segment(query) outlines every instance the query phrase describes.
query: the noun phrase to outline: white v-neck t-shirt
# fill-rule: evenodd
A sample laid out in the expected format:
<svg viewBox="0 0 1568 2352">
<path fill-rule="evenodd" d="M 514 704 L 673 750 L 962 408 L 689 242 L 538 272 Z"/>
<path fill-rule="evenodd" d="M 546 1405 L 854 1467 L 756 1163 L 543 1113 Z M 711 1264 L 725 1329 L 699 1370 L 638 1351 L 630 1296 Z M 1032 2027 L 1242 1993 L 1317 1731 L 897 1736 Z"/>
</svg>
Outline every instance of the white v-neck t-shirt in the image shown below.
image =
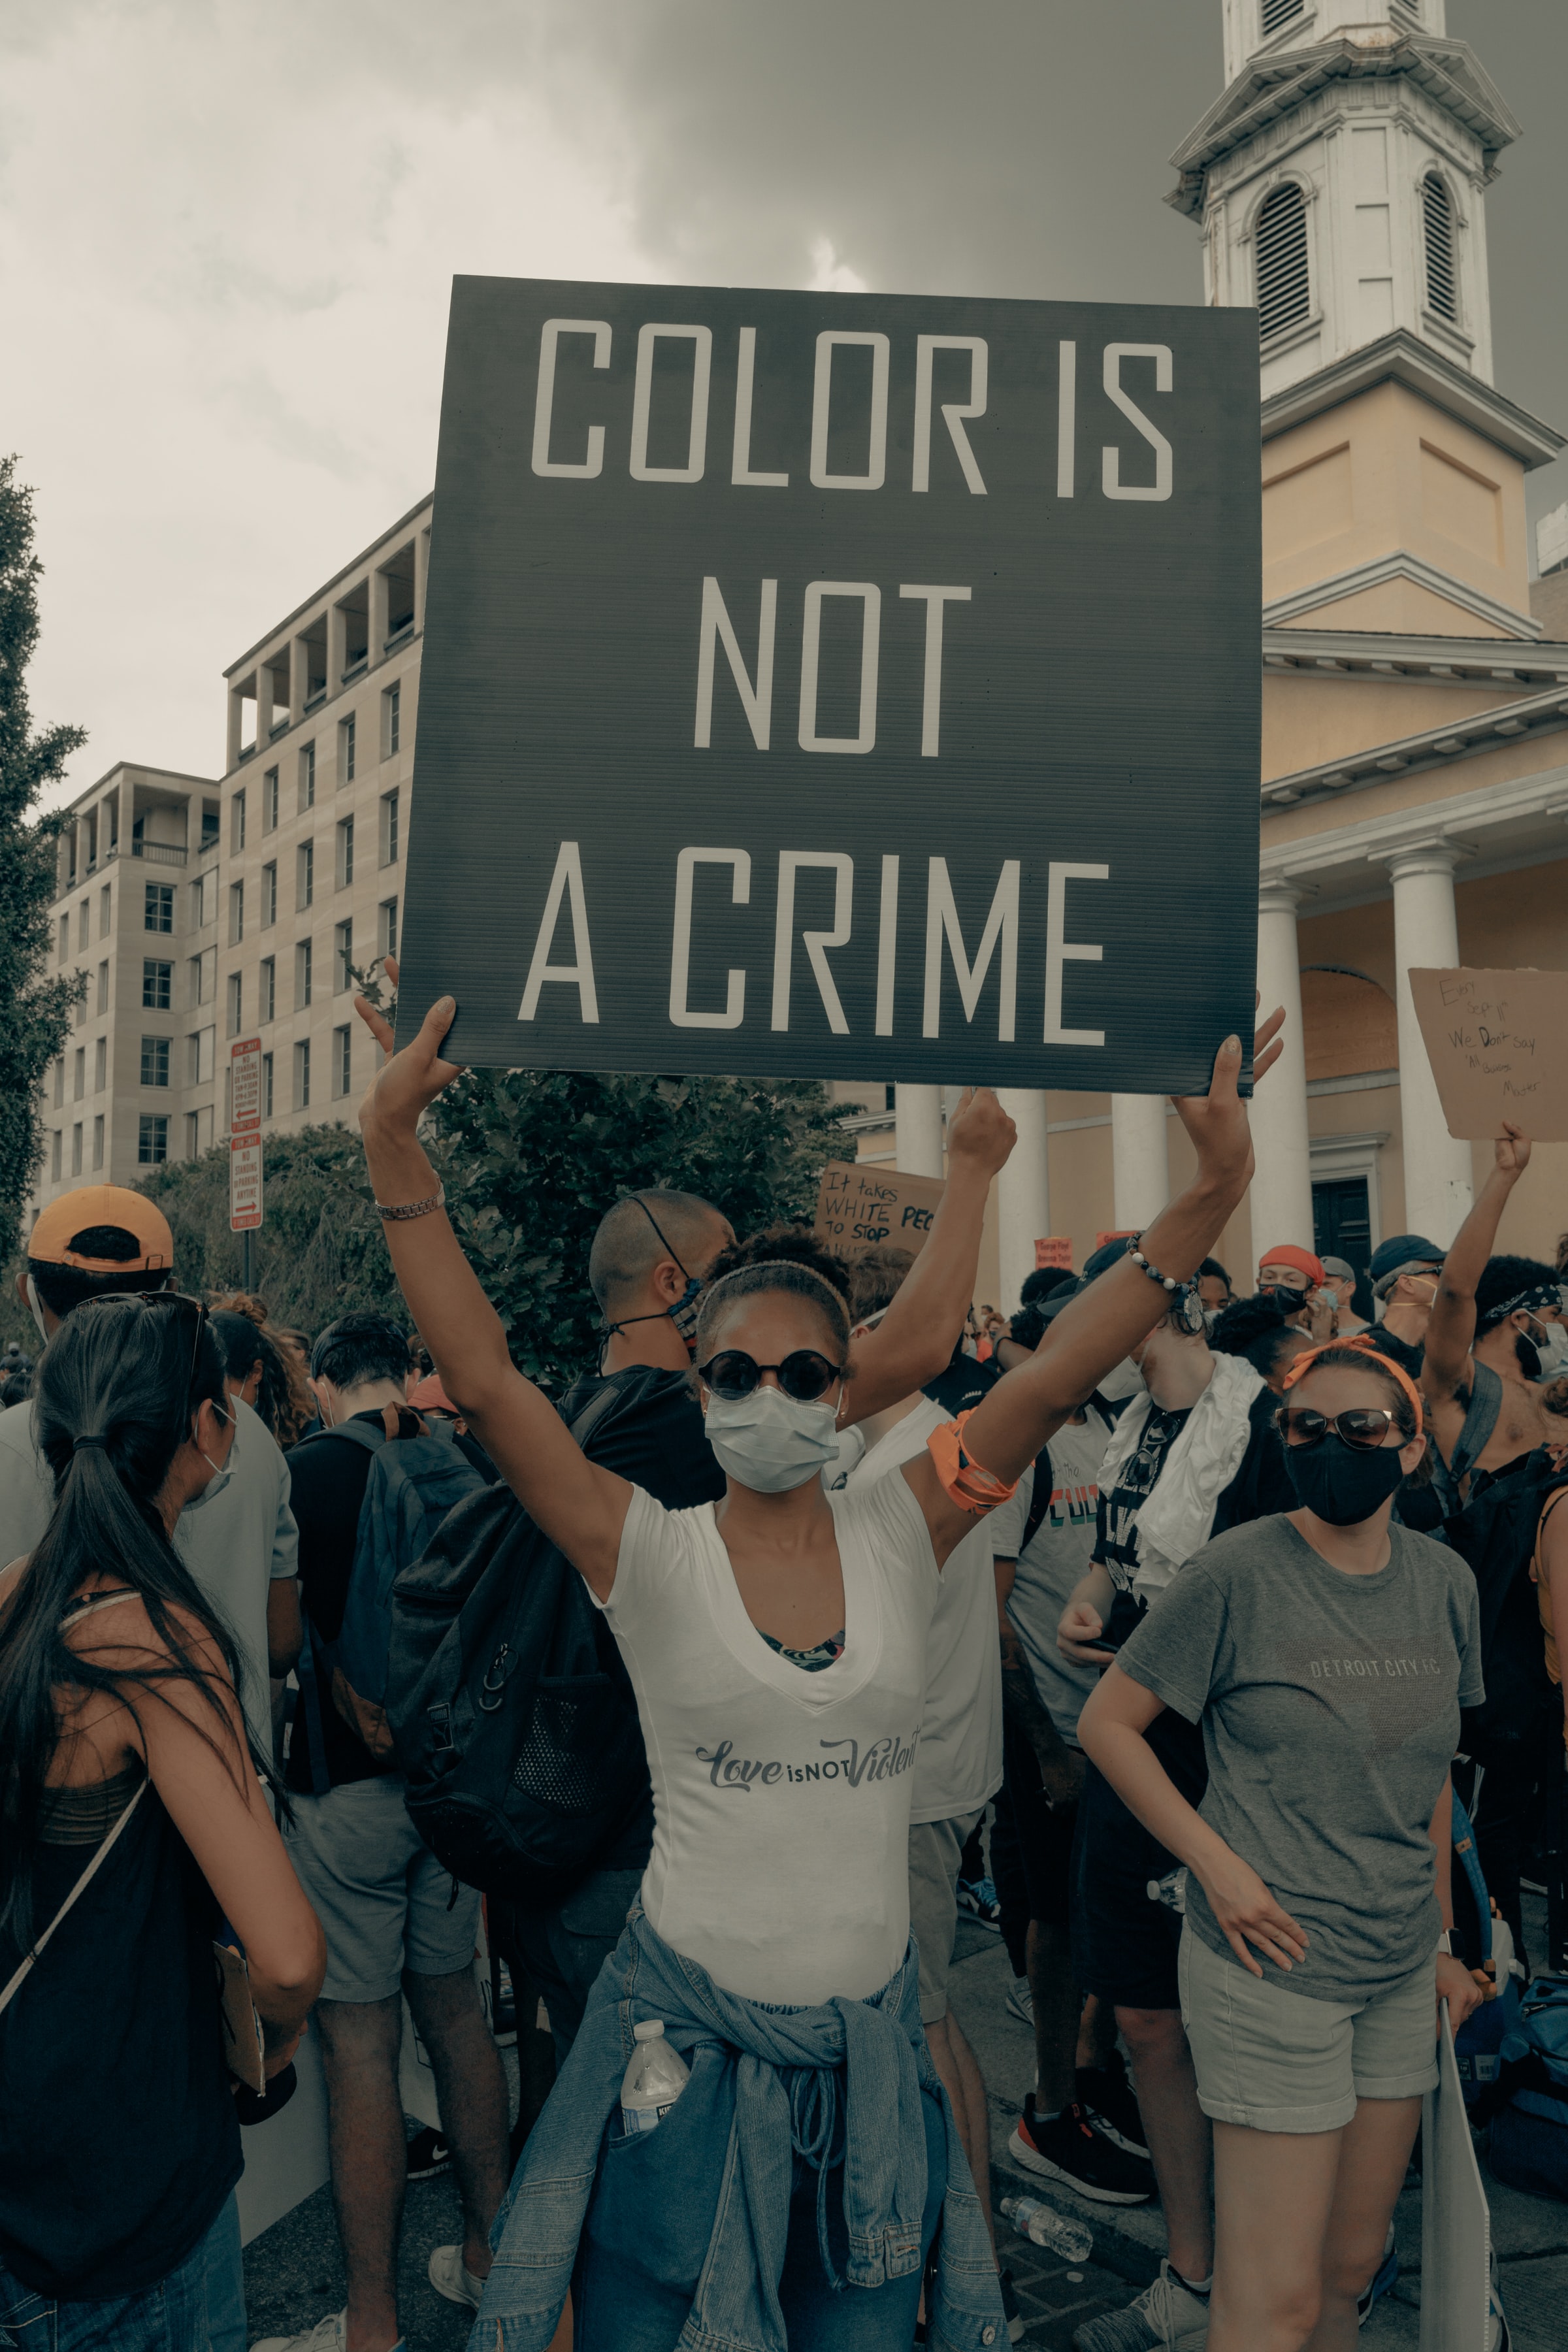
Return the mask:
<svg viewBox="0 0 1568 2352">
<path fill-rule="evenodd" d="M 821 1671 L 805 1671 L 773 1652 L 748 1618 L 710 1504 L 674 1513 L 634 1487 L 611 1594 L 602 1607 L 633 1680 L 652 1779 L 656 1828 L 641 1897 L 649 1923 L 673 1949 L 701 1965 L 722 1989 L 760 2002 L 803 2006 L 876 1992 L 903 1959 L 909 1934 L 907 1834 L 913 1770 L 925 1705 L 927 1632 L 942 1583 L 924 1517 L 904 1478 L 894 1475 L 856 1493 L 832 1496 L 846 1605 L 844 1654 Z"/>
</svg>

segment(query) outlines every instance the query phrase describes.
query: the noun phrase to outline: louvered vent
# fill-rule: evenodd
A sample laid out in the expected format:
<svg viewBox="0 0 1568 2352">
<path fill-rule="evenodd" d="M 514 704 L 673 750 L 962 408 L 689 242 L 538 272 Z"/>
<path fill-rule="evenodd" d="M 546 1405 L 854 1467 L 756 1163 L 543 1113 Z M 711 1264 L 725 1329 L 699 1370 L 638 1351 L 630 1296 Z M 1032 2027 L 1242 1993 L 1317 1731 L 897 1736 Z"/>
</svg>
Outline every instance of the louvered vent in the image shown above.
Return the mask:
<svg viewBox="0 0 1568 2352">
<path fill-rule="evenodd" d="M 1457 324 L 1458 317 L 1457 278 L 1455 262 L 1452 206 L 1448 190 L 1439 176 L 1433 173 L 1424 180 L 1422 187 L 1425 233 L 1427 302 L 1434 314 Z"/>
<path fill-rule="evenodd" d="M 1267 38 L 1290 20 L 1305 12 L 1305 0 L 1262 0 L 1262 35 Z"/>
<path fill-rule="evenodd" d="M 1305 202 L 1300 188 L 1292 183 L 1281 185 L 1268 197 L 1259 213 L 1256 231 L 1258 299 L 1261 338 L 1268 338 L 1308 318 L 1311 310 Z"/>
</svg>

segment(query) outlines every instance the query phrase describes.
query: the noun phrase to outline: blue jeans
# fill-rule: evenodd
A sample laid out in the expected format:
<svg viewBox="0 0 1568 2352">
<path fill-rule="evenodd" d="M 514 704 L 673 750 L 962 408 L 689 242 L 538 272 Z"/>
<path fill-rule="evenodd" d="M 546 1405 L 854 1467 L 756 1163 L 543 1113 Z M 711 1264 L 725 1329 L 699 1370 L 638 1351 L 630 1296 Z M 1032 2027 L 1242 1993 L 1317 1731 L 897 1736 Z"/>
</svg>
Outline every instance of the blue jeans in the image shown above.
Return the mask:
<svg viewBox="0 0 1568 2352">
<path fill-rule="evenodd" d="M 209 2352 L 213 2342 L 208 2321 L 209 2232 L 181 2266 L 139 2295 L 84 2302 L 58 2302 L 36 2294 L 5 2269 L 0 2267 L 0 2352 Z M 232 2197 L 214 2230 L 235 2210 Z M 237 2250 L 237 2218 L 233 2231 Z"/>
<path fill-rule="evenodd" d="M 237 2197 L 231 2194 L 205 2238 L 207 2326 L 211 2352 L 247 2352 L 248 2338 L 242 2253 Z"/>
<path fill-rule="evenodd" d="M 676 2128 L 699 2081 L 694 2080 L 654 2134 L 630 2140 L 620 2137 L 618 2110 L 609 2126 L 573 2283 L 576 2352 L 673 2352 L 689 2313 L 711 2235 L 720 2184 L 711 2158 L 712 2140 L 694 2111 L 689 2134 Z M 817 2236 L 817 2171 L 795 2157 L 785 2254 L 778 2291 L 789 2342 L 801 2352 L 909 2352 L 917 2319 L 923 2269 L 878 2288 L 833 2288 L 823 2268 Z M 922 2221 L 922 2253 L 929 2254 L 946 2189 L 946 2129 L 935 2097 L 922 2097 L 929 2179 Z M 828 2248 L 841 2276 L 847 2249 L 842 2214 L 842 2169 L 827 2172 Z"/>
</svg>

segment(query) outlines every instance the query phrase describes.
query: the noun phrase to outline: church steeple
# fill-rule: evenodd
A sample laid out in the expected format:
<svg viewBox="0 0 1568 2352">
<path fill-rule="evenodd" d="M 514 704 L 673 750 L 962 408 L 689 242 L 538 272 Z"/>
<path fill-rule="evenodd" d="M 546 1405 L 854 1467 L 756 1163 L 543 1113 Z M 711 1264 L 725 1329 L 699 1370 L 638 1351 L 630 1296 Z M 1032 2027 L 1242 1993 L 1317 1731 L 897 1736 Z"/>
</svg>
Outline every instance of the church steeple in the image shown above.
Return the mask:
<svg viewBox="0 0 1568 2352">
<path fill-rule="evenodd" d="M 1520 127 L 1468 46 L 1446 36 L 1445 0 L 1223 0 L 1227 89 L 1173 159 L 1182 179 L 1168 201 L 1203 226 L 1208 300 L 1259 307 L 1266 399 L 1401 330 L 1485 384 L 1493 374 L 1484 201 L 1501 153 Z"/>
</svg>

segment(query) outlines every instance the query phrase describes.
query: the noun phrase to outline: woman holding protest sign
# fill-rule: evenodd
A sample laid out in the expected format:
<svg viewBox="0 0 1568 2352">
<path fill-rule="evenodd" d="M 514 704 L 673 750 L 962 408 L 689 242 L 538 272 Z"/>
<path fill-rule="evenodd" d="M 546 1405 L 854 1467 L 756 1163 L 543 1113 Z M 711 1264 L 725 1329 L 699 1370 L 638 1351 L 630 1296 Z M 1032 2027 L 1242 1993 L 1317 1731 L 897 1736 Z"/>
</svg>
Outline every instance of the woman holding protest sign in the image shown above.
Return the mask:
<svg viewBox="0 0 1568 2352">
<path fill-rule="evenodd" d="M 516 2347 L 542 2352 L 573 2281 L 578 2352 L 668 2352 L 690 2319 L 727 2341 L 792 2340 L 816 2352 L 903 2352 L 911 2338 L 926 2250 L 943 2219 L 930 2315 L 937 2340 L 979 2341 L 1002 2314 L 984 2221 L 920 2028 L 916 1961 L 907 1937 L 908 1776 L 925 1696 L 924 1640 L 942 1561 L 980 1517 L 1008 1493 L 1054 1429 L 1164 1311 L 1167 1283 L 1191 1276 L 1246 1187 L 1252 1166 L 1237 1037 L 1219 1050 L 1210 1094 L 1177 1105 L 1198 1153 L 1195 1181 L 1149 1231 L 1140 1264 L 1128 1257 L 1058 1318 L 1044 1347 L 895 1476 L 830 1498 L 821 1483 L 850 1361 L 844 1307 L 833 1288 L 795 1264 L 747 1266 L 709 1288 L 698 1324 L 697 1374 L 710 1442 L 727 1477 L 723 1502 L 677 1514 L 583 1456 L 552 1404 L 511 1366 L 503 1330 L 455 1239 L 416 1123 L 458 1068 L 439 1056 L 456 1006 L 446 997 L 374 1081 L 361 1110 L 370 1173 L 399 1280 L 447 1389 L 517 1496 L 577 1567 L 615 1633 L 636 1686 L 655 1789 L 656 1842 L 642 1893 L 523 2159 L 479 2315 Z M 658 2022 L 691 2073 L 647 2132 L 611 2127 L 634 2025 Z M 1277 1057 L 1278 1014 L 1259 1036 L 1258 1071 Z M 360 1012 L 390 1050 L 388 1025 L 362 1002 Z M 744 2169 L 745 2195 L 730 2194 L 730 2162 Z"/>
</svg>

